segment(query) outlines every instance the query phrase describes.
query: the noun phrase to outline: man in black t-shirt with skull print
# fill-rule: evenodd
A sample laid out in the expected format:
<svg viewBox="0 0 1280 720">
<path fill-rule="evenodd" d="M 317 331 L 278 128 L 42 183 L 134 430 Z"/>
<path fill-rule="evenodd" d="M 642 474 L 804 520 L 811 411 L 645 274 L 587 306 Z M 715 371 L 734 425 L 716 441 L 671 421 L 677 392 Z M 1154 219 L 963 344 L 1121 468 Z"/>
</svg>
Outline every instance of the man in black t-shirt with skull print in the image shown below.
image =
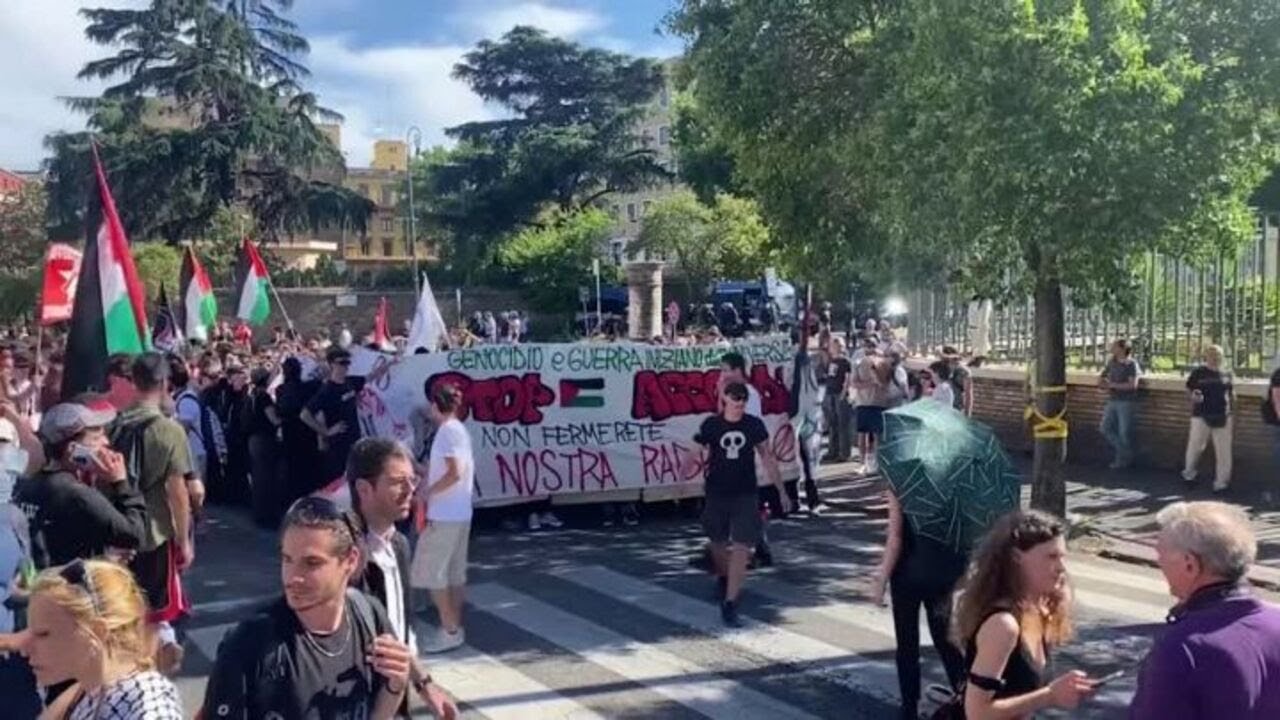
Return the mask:
<svg viewBox="0 0 1280 720">
<path fill-rule="evenodd" d="M 772 483 L 777 487 L 786 513 L 790 505 L 775 458 L 771 453 L 767 428 L 760 418 L 746 413 L 748 390 L 742 382 L 730 382 L 722 391 L 722 409 L 720 414 L 706 418 L 693 440 L 706 448 L 705 481 L 705 501 L 702 521 L 710 542 L 722 603 L 721 611 L 724 622 L 731 627 L 740 627 L 737 602 L 746 575 L 750 554 L 760 536 L 761 524 L 758 504 L 755 456 L 759 456 Z"/>
</svg>

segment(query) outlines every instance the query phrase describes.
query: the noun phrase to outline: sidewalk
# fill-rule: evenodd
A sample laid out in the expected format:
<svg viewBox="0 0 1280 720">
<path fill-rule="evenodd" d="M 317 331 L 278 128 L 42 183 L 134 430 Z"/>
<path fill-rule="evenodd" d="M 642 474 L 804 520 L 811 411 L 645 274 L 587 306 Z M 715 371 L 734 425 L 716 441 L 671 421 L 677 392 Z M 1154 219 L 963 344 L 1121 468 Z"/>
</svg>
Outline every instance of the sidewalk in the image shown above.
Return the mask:
<svg viewBox="0 0 1280 720">
<path fill-rule="evenodd" d="M 1189 488 L 1185 487 L 1176 473 L 1146 470 L 1113 471 L 1091 466 L 1069 465 L 1067 469 L 1067 509 L 1073 528 L 1072 547 L 1114 559 L 1151 566 L 1155 566 L 1156 511 L 1177 500 L 1219 499 L 1240 504 L 1252 517 L 1259 547 L 1258 560 L 1249 577 L 1254 584 L 1280 591 L 1280 489 L 1271 494 L 1257 489 L 1258 483 L 1245 483 L 1221 497 L 1213 496 L 1207 480 Z M 859 509 L 876 516 L 884 512 L 879 496 L 883 488 L 880 477 L 865 478 L 857 475 L 862 466 L 856 462 L 821 466 L 820 487 L 825 488 L 824 500 L 843 509 Z M 1023 487 L 1023 505 L 1030 505 L 1030 461 L 1020 457 L 1014 457 L 1027 483 Z"/>
</svg>

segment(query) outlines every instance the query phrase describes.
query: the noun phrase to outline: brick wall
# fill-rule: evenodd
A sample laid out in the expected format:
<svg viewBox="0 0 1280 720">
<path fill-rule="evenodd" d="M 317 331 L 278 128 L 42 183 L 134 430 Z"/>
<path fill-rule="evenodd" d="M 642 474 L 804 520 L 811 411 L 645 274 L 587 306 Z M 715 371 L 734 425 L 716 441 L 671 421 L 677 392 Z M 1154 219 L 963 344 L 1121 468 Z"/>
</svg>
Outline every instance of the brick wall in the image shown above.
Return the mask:
<svg viewBox="0 0 1280 720">
<path fill-rule="evenodd" d="M 1136 417 L 1137 464 L 1141 466 L 1175 472 L 1182 467 L 1189 425 L 1189 404 L 1182 378 L 1144 378 L 1139 396 Z M 975 383 L 975 416 L 992 427 L 1010 450 L 1031 452 L 1032 440 L 1023 416 L 1026 403 L 1025 379 L 1021 370 L 1005 368 L 982 368 L 973 371 Z M 1237 393 L 1233 445 L 1234 462 L 1233 483 L 1275 482 L 1275 471 L 1271 463 L 1272 429 L 1261 422 L 1259 407 L 1266 390 L 1265 383 L 1250 382 L 1237 385 Z M 1103 466 L 1112 460 L 1111 450 L 1099 430 L 1106 391 L 1096 386 L 1096 376 L 1090 373 L 1070 373 L 1068 381 L 1069 458 L 1072 463 Z M 1211 444 L 1201 461 L 1202 478 L 1211 477 L 1213 454 Z"/>
</svg>

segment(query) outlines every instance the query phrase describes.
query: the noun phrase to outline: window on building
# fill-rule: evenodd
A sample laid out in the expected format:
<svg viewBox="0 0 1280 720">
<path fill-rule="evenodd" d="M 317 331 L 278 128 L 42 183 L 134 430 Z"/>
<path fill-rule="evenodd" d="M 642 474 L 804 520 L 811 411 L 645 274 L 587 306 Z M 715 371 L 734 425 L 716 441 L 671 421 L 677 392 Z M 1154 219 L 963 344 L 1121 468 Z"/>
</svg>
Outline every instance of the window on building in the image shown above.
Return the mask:
<svg viewBox="0 0 1280 720">
<path fill-rule="evenodd" d="M 637 207 L 635 203 L 627 203 L 627 213 L 629 222 L 633 223 L 637 222 Z"/>
<path fill-rule="evenodd" d="M 646 216 L 650 213 L 653 203 L 652 201 L 646 200 L 642 202 L 642 216 Z"/>
<path fill-rule="evenodd" d="M 360 238 L 360 255 L 367 256 L 371 254 L 371 240 L 366 236 Z"/>
<path fill-rule="evenodd" d="M 382 218 L 381 223 L 381 228 L 383 232 L 392 232 L 394 227 L 394 220 L 391 218 Z"/>
<path fill-rule="evenodd" d="M 394 256 L 394 242 L 392 237 L 384 237 L 382 240 L 382 254 L 387 257 Z"/>
<path fill-rule="evenodd" d="M 394 192 L 392 188 L 388 186 L 383 186 L 381 189 L 381 197 L 380 199 L 381 205 L 388 207 L 394 205 Z"/>
<path fill-rule="evenodd" d="M 621 208 L 619 204 L 613 204 L 611 207 L 611 213 L 613 217 L 616 221 L 621 219 Z"/>
<path fill-rule="evenodd" d="M 621 265 L 623 261 L 623 256 L 625 245 L 625 239 L 613 239 L 610 244 L 610 254 L 613 265 Z"/>
<path fill-rule="evenodd" d="M 661 126 L 659 129 L 659 145 L 665 146 L 669 144 L 671 139 L 671 130 L 669 126 Z"/>
<path fill-rule="evenodd" d="M 366 198 L 370 198 L 370 189 L 368 184 L 362 183 L 358 185 L 358 191 L 361 196 Z"/>
</svg>

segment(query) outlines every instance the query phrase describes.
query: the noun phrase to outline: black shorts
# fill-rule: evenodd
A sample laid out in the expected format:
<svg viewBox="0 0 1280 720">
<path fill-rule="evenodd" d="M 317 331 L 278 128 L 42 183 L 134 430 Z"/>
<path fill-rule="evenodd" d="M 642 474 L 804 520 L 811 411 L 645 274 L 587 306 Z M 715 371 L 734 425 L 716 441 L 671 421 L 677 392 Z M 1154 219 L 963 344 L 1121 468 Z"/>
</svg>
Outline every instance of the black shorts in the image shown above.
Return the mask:
<svg viewBox="0 0 1280 720">
<path fill-rule="evenodd" d="M 753 548 L 761 536 L 761 521 L 758 496 L 753 492 L 728 495 L 708 494 L 705 498 L 702 519 L 703 528 L 712 543 L 730 543 Z"/>
<path fill-rule="evenodd" d="M 884 424 L 883 418 L 884 408 L 876 406 L 858 406 L 856 409 L 856 428 L 858 433 L 879 435 L 883 434 Z"/>
</svg>

